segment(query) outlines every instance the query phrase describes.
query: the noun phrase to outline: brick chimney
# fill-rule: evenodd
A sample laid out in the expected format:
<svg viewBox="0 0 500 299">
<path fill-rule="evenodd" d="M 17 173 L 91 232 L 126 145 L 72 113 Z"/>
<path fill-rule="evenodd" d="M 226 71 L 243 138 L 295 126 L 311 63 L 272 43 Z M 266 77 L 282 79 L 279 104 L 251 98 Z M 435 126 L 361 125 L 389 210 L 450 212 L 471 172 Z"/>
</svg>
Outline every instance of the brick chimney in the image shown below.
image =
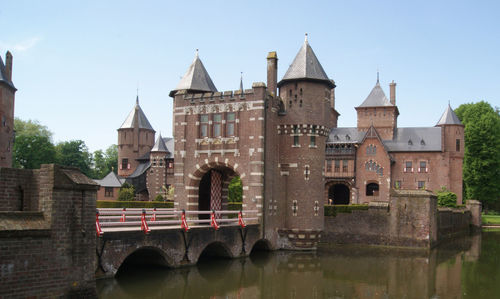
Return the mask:
<svg viewBox="0 0 500 299">
<path fill-rule="evenodd" d="M 278 62 L 277 53 L 274 51 L 268 53 L 267 60 L 267 87 L 269 92 L 274 96 L 276 96 L 277 88 L 277 60 Z"/>
<path fill-rule="evenodd" d="M 7 51 L 6 56 L 5 73 L 5 75 L 7 80 L 12 82 L 12 60 L 13 58 L 11 53 L 9 52 L 11 51 Z"/>
<path fill-rule="evenodd" d="M 394 105 L 396 105 L 396 84 L 393 79 L 393 81 L 389 84 L 390 86 L 390 103 Z"/>
</svg>

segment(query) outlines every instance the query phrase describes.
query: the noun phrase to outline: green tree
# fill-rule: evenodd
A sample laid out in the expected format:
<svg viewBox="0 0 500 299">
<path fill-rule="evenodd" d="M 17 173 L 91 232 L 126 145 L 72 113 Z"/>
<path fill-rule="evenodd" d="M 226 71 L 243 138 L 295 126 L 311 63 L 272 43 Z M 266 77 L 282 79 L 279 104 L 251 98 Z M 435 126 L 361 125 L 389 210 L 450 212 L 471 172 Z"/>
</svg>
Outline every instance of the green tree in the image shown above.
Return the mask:
<svg viewBox="0 0 500 299">
<path fill-rule="evenodd" d="M 16 132 L 16 136 L 13 148 L 13 166 L 17 168 L 34 169 L 39 168 L 41 164 L 54 163 L 55 161 L 55 151 L 54 146 L 51 141 L 52 134 L 47 127 L 42 125 L 37 120 L 32 120 L 24 121 L 16 117 L 14 123 L 14 128 Z"/>
<path fill-rule="evenodd" d="M 91 165 L 92 163 L 92 157 L 87 148 L 83 140 L 73 140 L 71 141 L 66 141 L 58 143 L 56 147 L 56 162 L 61 165 L 74 167 L 79 168 L 81 172 L 90 177 L 92 177 Z"/>
<path fill-rule="evenodd" d="M 97 179 L 101 179 L 105 176 L 110 172 L 113 171 L 116 173 L 117 169 L 118 156 L 117 145 L 112 145 L 107 148 L 105 152 L 101 150 L 96 150 L 93 154 L 93 162 L 92 177 Z"/>
<path fill-rule="evenodd" d="M 242 182 L 239 176 L 235 176 L 231 181 L 228 187 L 228 192 L 229 202 L 242 202 Z"/>
<path fill-rule="evenodd" d="M 20 135 L 22 136 L 17 136 L 13 147 L 13 163 L 15 168 L 34 169 L 39 169 L 41 164 L 55 163 L 56 159 L 56 152 L 54 146 L 48 137 L 36 135 Z"/>
<path fill-rule="evenodd" d="M 496 204 L 500 197 L 500 186 L 499 182 L 500 172 L 500 115 L 498 109 L 493 109 L 489 103 L 482 101 L 477 103 L 463 104 L 455 110 L 457 115 L 465 126 L 465 149 L 463 171 L 463 176 L 465 188 L 465 194 L 467 199 L 476 199 L 482 202 L 487 208 Z"/>
<path fill-rule="evenodd" d="M 42 136 L 47 137 L 50 141 L 52 138 L 52 132 L 48 130 L 49 129 L 45 126 L 40 124 L 39 121 L 35 120 L 30 120 L 24 121 L 19 118 L 16 117 L 14 121 L 14 128 L 16 132 L 16 136 Z"/>
</svg>

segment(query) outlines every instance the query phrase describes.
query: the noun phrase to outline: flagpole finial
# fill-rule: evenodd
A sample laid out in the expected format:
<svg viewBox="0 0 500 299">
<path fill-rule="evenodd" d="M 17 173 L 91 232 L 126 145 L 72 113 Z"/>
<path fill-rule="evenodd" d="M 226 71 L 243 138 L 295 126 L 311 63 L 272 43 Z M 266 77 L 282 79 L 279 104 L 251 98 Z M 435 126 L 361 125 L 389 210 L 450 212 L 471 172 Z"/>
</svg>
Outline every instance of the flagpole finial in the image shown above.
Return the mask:
<svg viewBox="0 0 500 299">
<path fill-rule="evenodd" d="M 305 33 L 305 43 L 308 43 L 308 33 Z"/>
<path fill-rule="evenodd" d="M 195 56 L 197 59 L 199 56 L 199 49 L 196 49 Z"/>
<path fill-rule="evenodd" d="M 379 71 L 377 67 L 377 84 L 379 84 Z"/>
</svg>

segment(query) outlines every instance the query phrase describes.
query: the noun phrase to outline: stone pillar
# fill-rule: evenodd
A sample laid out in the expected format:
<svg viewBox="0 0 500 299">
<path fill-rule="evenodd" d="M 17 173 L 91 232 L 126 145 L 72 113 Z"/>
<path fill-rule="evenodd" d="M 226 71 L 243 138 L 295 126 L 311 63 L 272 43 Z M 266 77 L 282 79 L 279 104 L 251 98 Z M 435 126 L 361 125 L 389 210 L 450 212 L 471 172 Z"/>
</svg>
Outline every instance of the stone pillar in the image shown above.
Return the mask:
<svg viewBox="0 0 500 299">
<path fill-rule="evenodd" d="M 473 229 L 480 229 L 482 221 L 481 216 L 482 210 L 482 206 L 480 202 L 476 200 L 467 200 L 466 203 L 466 208 L 470 210 L 471 214 L 471 220 L 470 225 L 471 225 Z"/>
</svg>

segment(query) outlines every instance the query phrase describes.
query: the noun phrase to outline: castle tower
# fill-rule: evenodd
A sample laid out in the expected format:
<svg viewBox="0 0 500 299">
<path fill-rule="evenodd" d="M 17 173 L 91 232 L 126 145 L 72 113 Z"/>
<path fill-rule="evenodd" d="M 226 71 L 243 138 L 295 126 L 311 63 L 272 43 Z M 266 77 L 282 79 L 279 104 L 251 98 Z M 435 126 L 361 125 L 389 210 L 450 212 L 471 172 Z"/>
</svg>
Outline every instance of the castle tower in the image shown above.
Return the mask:
<svg viewBox="0 0 500 299">
<path fill-rule="evenodd" d="M 139 105 L 139 100 L 137 96 L 135 106 L 129 114 L 121 126 L 118 130 L 118 176 L 127 177 L 134 172 L 139 163 L 136 159 L 140 158 L 144 155 L 149 153 L 155 141 L 155 132 Z"/>
<path fill-rule="evenodd" d="M 336 118 L 338 114 L 334 109 L 332 93 L 335 87 L 333 80 L 329 79 L 308 42 L 307 34 L 304 43 L 281 81 L 277 85 L 287 113 L 280 118 L 279 134 L 280 168 L 286 204 L 285 215 L 285 226 L 282 234 L 290 243 L 284 246 L 293 249 L 307 249 L 314 248 L 324 224 L 323 200 L 324 184 L 323 169 L 325 158 L 325 142 L 330 131 L 336 124 Z"/>
<path fill-rule="evenodd" d="M 14 113 L 15 93 L 17 90 L 14 86 L 12 80 L 12 54 L 8 51 L 6 54 L 5 65 L 0 55 L 0 167 L 12 167 L 12 150 L 14 139 Z"/>
<path fill-rule="evenodd" d="M 449 167 L 447 169 L 448 173 L 443 176 L 448 178 L 448 183 L 446 187 L 457 195 L 457 204 L 462 204 L 462 171 L 465 145 L 464 142 L 464 126 L 459 119 L 449 104 L 445 111 L 436 125 L 436 126 L 441 127 L 442 145 L 442 149 L 445 158 L 448 162 Z"/>
<path fill-rule="evenodd" d="M 395 89 L 396 83 L 392 82 L 390 85 L 390 100 L 388 100 L 380 85 L 380 84 L 377 72 L 377 80 L 376 84 L 368 96 L 362 104 L 355 108 L 357 112 L 357 126 L 359 130 L 366 131 L 373 125 L 377 130 L 383 140 L 389 140 L 393 139 L 395 130 L 397 127 L 397 119 L 399 112 L 396 103 Z"/>
<path fill-rule="evenodd" d="M 160 133 L 150 153 L 150 169 L 147 173 L 147 188 L 149 192 L 149 196 L 150 200 L 154 200 L 158 194 L 165 194 L 163 187 L 167 187 L 167 163 L 166 159 L 169 154 L 169 152 Z"/>
</svg>

